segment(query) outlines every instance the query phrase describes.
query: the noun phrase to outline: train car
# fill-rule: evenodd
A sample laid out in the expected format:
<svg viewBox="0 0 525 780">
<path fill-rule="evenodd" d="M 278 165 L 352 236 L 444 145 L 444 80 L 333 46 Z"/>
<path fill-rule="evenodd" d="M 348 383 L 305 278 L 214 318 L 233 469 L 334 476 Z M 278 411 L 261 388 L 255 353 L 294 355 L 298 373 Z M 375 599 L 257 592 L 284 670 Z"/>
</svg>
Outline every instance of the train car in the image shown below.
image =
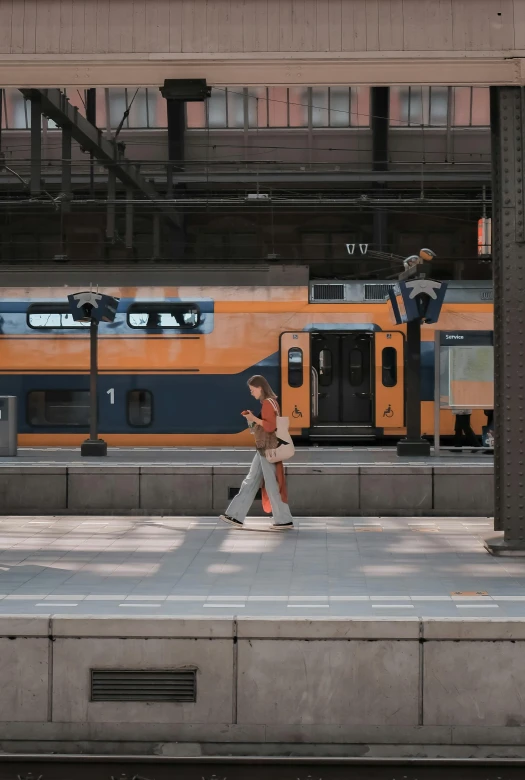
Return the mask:
<svg viewBox="0 0 525 780">
<path fill-rule="evenodd" d="M 395 440 L 405 434 L 405 327 L 393 325 L 387 297 L 391 282 L 309 281 L 306 267 L 152 268 L 97 269 L 4 271 L 0 313 L 0 394 L 18 396 L 20 446 L 72 446 L 86 438 L 89 426 L 89 328 L 71 319 L 66 295 L 89 288 L 90 282 L 120 299 L 116 321 L 99 327 L 99 390 L 98 401 L 100 433 L 111 446 L 247 446 L 253 442 L 240 411 L 254 406 L 245 386 L 251 374 L 264 374 L 281 398 L 283 413 L 289 416 L 294 436 L 305 442 L 337 442 Z M 440 330 L 493 330 L 492 283 L 488 282 L 450 282 L 438 326 Z M 433 436 L 434 360 L 434 325 L 422 327 L 421 393 L 423 434 Z M 441 435 L 452 434 L 454 422 L 451 412 L 441 412 Z M 482 410 L 473 415 L 473 428 L 479 433 L 485 420 Z"/>
</svg>

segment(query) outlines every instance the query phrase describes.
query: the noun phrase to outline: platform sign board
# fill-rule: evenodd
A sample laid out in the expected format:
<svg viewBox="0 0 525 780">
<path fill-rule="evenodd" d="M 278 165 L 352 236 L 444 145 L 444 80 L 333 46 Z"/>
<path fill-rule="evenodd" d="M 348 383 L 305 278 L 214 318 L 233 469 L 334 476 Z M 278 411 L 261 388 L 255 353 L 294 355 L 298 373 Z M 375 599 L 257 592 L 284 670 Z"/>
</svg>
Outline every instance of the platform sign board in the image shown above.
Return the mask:
<svg viewBox="0 0 525 780">
<path fill-rule="evenodd" d="M 439 349 L 440 379 L 440 409 L 492 409 L 494 404 L 494 365 L 493 332 L 487 332 L 457 331 L 459 332 L 441 332 Z"/>
<path fill-rule="evenodd" d="M 440 409 L 454 410 L 492 410 L 494 406 L 494 352 L 492 331 L 437 331 L 435 335 L 435 452 L 439 452 L 439 439 Z"/>
</svg>

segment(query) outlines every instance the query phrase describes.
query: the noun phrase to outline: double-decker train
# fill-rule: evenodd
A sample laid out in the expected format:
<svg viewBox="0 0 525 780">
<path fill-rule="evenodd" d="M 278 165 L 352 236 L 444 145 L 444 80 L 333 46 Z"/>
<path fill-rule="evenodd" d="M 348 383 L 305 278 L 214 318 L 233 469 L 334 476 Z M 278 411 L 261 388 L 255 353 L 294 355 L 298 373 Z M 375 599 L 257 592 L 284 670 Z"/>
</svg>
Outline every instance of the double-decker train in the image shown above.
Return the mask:
<svg viewBox="0 0 525 780">
<path fill-rule="evenodd" d="M 405 434 L 405 327 L 392 324 L 388 295 L 389 281 L 309 281 L 307 267 L 137 267 L 61 268 L 3 272 L 0 306 L 0 395 L 17 395 L 19 440 L 21 446 L 66 446 L 79 444 L 89 431 L 89 326 L 71 320 L 66 295 L 96 286 L 120 299 L 116 320 L 99 326 L 99 432 L 111 446 L 247 446 L 253 442 L 240 411 L 251 407 L 246 383 L 251 374 L 264 374 L 279 395 L 283 414 L 289 416 L 293 435 L 306 442 L 335 442 L 397 439 Z M 438 325 L 422 326 L 421 373 L 422 433 L 434 435 L 434 329 L 488 331 L 494 329 L 491 282 L 450 282 Z M 452 434 L 454 425 L 452 413 L 441 411 L 441 435 Z M 478 434 L 485 420 L 482 410 L 474 412 L 472 425 Z"/>
</svg>

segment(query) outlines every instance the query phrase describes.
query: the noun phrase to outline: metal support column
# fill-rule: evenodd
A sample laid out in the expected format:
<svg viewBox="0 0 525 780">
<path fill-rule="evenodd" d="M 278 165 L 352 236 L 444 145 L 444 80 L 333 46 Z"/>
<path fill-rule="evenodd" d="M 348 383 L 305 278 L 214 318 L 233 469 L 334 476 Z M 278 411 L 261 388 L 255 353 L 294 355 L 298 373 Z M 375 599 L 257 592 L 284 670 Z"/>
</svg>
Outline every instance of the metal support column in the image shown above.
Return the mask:
<svg viewBox="0 0 525 780">
<path fill-rule="evenodd" d="M 81 456 L 107 456 L 107 443 L 98 437 L 98 322 L 92 317 L 90 324 L 90 437 L 81 444 Z"/>
<path fill-rule="evenodd" d="M 421 361 L 421 319 L 416 319 L 407 323 L 406 356 L 406 423 L 407 433 L 406 438 L 398 442 L 397 449 L 398 455 L 407 456 L 430 456 L 430 443 L 421 438 L 421 371 L 420 367 Z"/>
<path fill-rule="evenodd" d="M 1 87 L 0 90 L 0 156 L 2 152 L 2 134 L 3 114 L 3 109 L 4 91 Z"/>
<path fill-rule="evenodd" d="M 372 87 L 371 92 L 371 121 L 372 143 L 372 162 L 374 171 L 388 171 L 389 142 L 389 115 L 390 93 L 389 87 Z M 383 209 L 376 209 L 373 213 L 373 245 L 376 250 L 385 251 L 388 243 L 387 234 L 387 212 Z"/>
<path fill-rule="evenodd" d="M 159 216 L 156 212 L 153 215 L 153 259 L 159 259 L 161 254 L 160 243 L 160 223 Z"/>
<path fill-rule="evenodd" d="M 185 113 L 185 104 L 183 100 L 168 98 L 166 99 L 167 109 L 168 137 L 168 154 L 170 162 L 175 163 L 174 170 L 183 170 L 184 154 Z"/>
<path fill-rule="evenodd" d="M 108 183 L 107 206 L 107 216 L 106 237 L 109 242 L 114 242 L 115 238 L 116 206 L 116 162 L 112 165 L 108 165 Z"/>
<path fill-rule="evenodd" d="M 42 142 L 41 119 L 42 112 L 41 101 L 38 96 L 34 96 L 31 99 L 31 164 L 30 190 L 32 195 L 38 195 L 41 191 Z"/>
<path fill-rule="evenodd" d="M 493 262 L 494 284 L 494 360 L 495 434 L 494 463 L 495 498 L 495 530 L 504 531 L 504 539 L 490 540 L 485 544 L 491 553 L 503 555 L 525 555 L 525 341 L 523 337 L 525 329 L 525 232 L 524 167 L 525 93 L 522 87 L 491 87 L 491 117 L 493 192 Z"/>
<path fill-rule="evenodd" d="M 62 181 L 61 186 L 64 197 L 62 201 L 62 209 L 63 213 L 70 211 L 70 205 L 72 189 L 72 173 L 71 169 L 72 157 L 72 137 L 70 127 L 64 127 L 62 130 Z"/>
<path fill-rule="evenodd" d="M 167 166 L 167 193 L 169 198 L 174 198 L 174 183 L 173 178 L 174 172 L 184 171 L 184 161 L 185 147 L 184 143 L 185 125 L 185 101 L 166 97 L 168 130 L 168 150 L 169 162 Z M 185 234 L 184 215 L 179 214 L 179 227 L 170 227 L 170 256 L 175 260 L 184 256 Z M 154 241 L 154 256 L 159 258 L 160 250 L 159 225 L 154 226 L 154 233 L 157 237 Z M 185 185 L 178 185 L 177 190 L 185 191 Z"/>
<path fill-rule="evenodd" d="M 126 195 L 127 201 L 126 205 L 125 240 L 125 245 L 127 249 L 133 249 L 133 191 L 130 189 L 128 189 Z"/>
<path fill-rule="evenodd" d="M 86 118 L 92 125 L 96 126 L 96 88 L 90 88 L 85 91 L 86 109 Z M 92 151 L 90 154 L 90 189 L 91 197 L 95 199 L 95 183 L 94 176 L 95 170 L 94 155 Z"/>
</svg>

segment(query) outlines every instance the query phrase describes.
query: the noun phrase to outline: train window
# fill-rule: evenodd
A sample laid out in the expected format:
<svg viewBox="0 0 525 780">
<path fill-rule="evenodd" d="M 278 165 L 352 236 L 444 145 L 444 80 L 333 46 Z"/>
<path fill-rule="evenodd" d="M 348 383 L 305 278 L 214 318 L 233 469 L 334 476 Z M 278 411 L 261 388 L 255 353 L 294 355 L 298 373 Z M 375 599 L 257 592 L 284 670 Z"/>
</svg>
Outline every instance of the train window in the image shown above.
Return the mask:
<svg viewBox="0 0 525 780">
<path fill-rule="evenodd" d="M 75 321 L 70 313 L 68 304 L 54 303 L 44 303 L 40 304 L 33 304 L 28 308 L 27 315 L 27 323 L 31 329 L 52 329 L 75 328 L 89 328 L 90 322 L 85 322 Z"/>
<path fill-rule="evenodd" d="M 397 383 L 397 350 L 393 347 L 387 347 L 382 350 L 382 384 L 386 387 L 394 387 Z"/>
<path fill-rule="evenodd" d="M 300 388 L 303 384 L 303 350 L 295 347 L 288 350 L 288 385 L 293 388 Z"/>
<path fill-rule="evenodd" d="M 27 419 L 30 426 L 80 427 L 85 427 L 89 425 L 90 419 L 90 395 L 88 391 L 55 390 L 38 390 L 29 393 L 27 403 Z"/>
<path fill-rule="evenodd" d="M 357 349 L 350 350 L 350 384 L 355 387 L 362 385 L 363 381 L 363 356 L 361 350 Z"/>
<path fill-rule="evenodd" d="M 170 304 L 171 303 L 151 304 L 133 304 L 128 309 L 127 317 L 129 326 L 133 328 L 154 329 L 191 329 L 197 327 L 200 323 L 200 311 L 198 306 L 192 303 Z"/>
<path fill-rule="evenodd" d="M 128 393 L 127 400 L 127 412 L 129 425 L 135 427 L 146 427 L 152 424 L 153 410 L 153 401 L 152 392 L 145 390 L 133 390 Z"/>
<path fill-rule="evenodd" d="M 319 384 L 322 386 L 329 386 L 332 382 L 332 354 L 330 350 L 324 347 L 319 354 Z"/>
</svg>

